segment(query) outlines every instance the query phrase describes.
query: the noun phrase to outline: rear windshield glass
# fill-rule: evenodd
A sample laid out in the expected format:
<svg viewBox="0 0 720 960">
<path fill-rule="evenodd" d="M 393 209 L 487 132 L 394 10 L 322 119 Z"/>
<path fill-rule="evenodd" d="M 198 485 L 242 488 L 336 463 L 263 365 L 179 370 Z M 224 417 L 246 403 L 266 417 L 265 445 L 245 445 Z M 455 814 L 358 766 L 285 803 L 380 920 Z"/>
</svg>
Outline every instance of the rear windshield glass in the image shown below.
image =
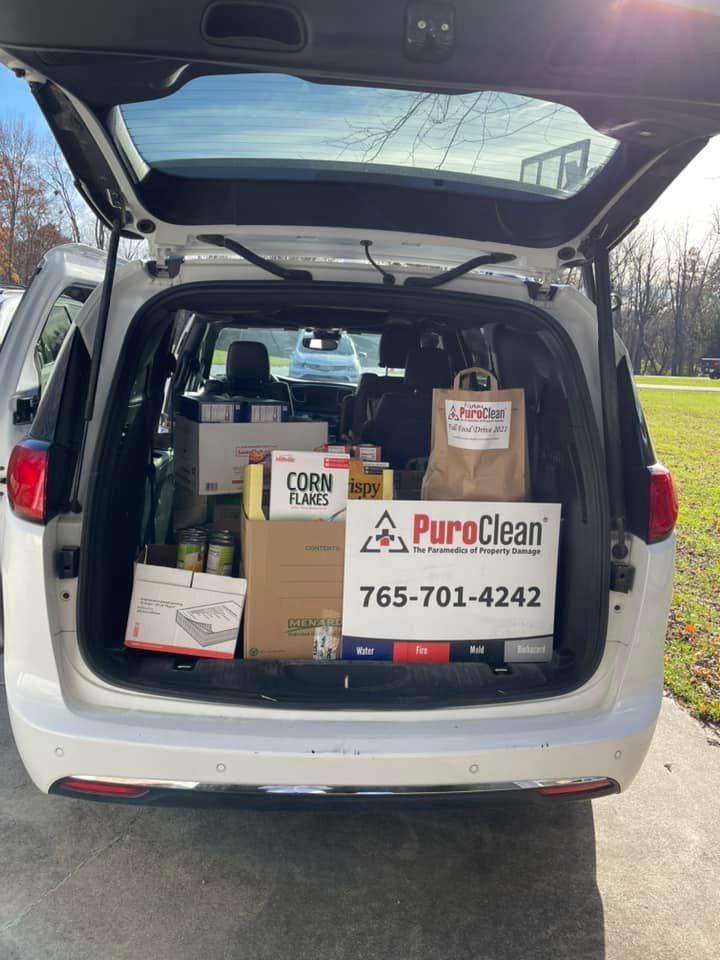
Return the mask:
<svg viewBox="0 0 720 960">
<path fill-rule="evenodd" d="M 144 165 L 186 177 L 220 178 L 295 177 L 365 174 L 421 177 L 442 171 L 443 179 L 557 197 L 572 196 L 608 162 L 618 142 L 595 131 L 572 108 L 519 95 L 488 91 L 450 95 L 375 88 L 318 84 L 285 75 L 247 74 L 196 78 L 166 98 L 120 106 L 114 113 L 114 136 L 130 162 L 139 173 Z"/>
</svg>

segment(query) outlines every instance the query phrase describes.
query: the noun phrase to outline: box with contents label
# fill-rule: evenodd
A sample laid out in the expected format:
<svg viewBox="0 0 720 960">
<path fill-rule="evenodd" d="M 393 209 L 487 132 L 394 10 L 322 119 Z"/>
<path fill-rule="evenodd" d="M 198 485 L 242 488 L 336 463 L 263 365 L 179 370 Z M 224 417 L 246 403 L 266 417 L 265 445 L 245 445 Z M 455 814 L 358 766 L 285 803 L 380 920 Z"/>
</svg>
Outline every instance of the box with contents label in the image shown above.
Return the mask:
<svg viewBox="0 0 720 960">
<path fill-rule="evenodd" d="M 248 584 L 244 626 L 244 656 L 249 659 L 338 659 L 340 654 L 345 523 L 322 520 L 268 520 L 262 505 L 263 485 L 262 468 L 255 465 L 247 467 L 244 484 L 241 541 L 243 568 Z"/>
</svg>

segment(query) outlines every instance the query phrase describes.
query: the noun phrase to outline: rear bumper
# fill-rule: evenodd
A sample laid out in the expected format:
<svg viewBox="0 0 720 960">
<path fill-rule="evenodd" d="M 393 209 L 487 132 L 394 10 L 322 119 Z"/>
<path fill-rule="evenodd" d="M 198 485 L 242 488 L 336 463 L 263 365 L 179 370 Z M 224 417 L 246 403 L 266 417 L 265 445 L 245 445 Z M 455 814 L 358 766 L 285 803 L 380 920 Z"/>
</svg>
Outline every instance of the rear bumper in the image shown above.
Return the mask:
<svg viewBox="0 0 720 960">
<path fill-rule="evenodd" d="M 262 710 L 241 718 L 111 710 L 76 710 L 62 700 L 44 701 L 11 684 L 8 688 L 9 715 L 20 754 L 34 782 L 43 792 L 59 792 L 58 782 L 67 777 L 149 784 L 142 802 L 194 804 L 232 802 L 263 806 L 300 798 L 364 802 L 380 792 L 391 802 L 447 799 L 451 802 L 480 799 L 483 795 L 527 792 L 517 784 L 537 785 L 537 781 L 609 778 L 619 791 L 627 788 L 639 769 L 650 744 L 660 704 L 660 688 L 646 688 L 644 696 L 603 711 L 553 712 L 554 701 L 547 701 L 548 714 L 507 718 L 483 716 L 483 711 L 454 712 L 429 711 L 421 716 L 321 717 Z M 166 781 L 192 786 L 182 798 Z"/>
<path fill-rule="evenodd" d="M 593 799 L 618 792 L 620 787 L 613 779 L 599 778 L 582 778 L 572 781 L 523 781 L 500 784 L 485 783 L 438 787 L 428 786 L 406 787 L 332 787 L 316 785 L 276 785 L 248 786 L 236 784 L 217 785 L 172 781 L 111 781 L 92 778 L 63 778 L 50 787 L 50 794 L 103 802 L 142 805 L 184 807 L 208 807 L 229 806 L 249 809 L 296 810 L 337 810 L 364 808 L 370 810 L 414 807 L 418 809 L 441 806 L 466 806 L 481 803 L 546 802 L 557 800 Z"/>
</svg>

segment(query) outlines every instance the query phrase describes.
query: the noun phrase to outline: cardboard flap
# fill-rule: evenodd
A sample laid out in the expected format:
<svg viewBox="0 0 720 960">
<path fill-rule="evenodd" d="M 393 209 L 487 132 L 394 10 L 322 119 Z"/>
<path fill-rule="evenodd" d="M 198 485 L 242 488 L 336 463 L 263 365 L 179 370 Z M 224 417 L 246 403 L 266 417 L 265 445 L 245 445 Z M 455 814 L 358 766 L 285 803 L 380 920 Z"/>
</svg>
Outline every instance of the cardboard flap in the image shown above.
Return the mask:
<svg viewBox="0 0 720 960">
<path fill-rule="evenodd" d="M 189 588 L 192 584 L 193 575 L 191 571 L 179 569 L 174 567 L 159 566 L 141 562 L 135 564 L 135 582 L 149 582 Z"/>
<path fill-rule="evenodd" d="M 197 572 L 193 577 L 192 584 L 193 590 L 200 591 L 210 591 L 215 593 L 232 594 L 242 598 L 246 592 L 247 585 L 244 579 Z"/>
</svg>

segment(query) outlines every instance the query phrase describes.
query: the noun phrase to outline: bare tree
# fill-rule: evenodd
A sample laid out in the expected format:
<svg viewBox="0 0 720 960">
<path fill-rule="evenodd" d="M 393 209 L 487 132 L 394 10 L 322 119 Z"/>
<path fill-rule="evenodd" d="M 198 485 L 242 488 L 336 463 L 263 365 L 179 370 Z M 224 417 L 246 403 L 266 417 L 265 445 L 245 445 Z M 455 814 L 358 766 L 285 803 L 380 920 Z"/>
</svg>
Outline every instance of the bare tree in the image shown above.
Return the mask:
<svg viewBox="0 0 720 960">
<path fill-rule="evenodd" d="M 549 102 L 542 110 L 531 109 L 535 102 L 529 98 L 498 92 L 483 92 L 463 95 L 448 95 L 429 93 L 408 93 L 404 98 L 392 97 L 393 113 L 371 118 L 363 124 L 349 124 L 345 136 L 333 143 L 339 150 L 338 159 L 349 153 L 363 162 L 381 161 L 386 150 L 403 157 L 404 162 L 441 170 L 454 150 L 463 155 L 468 173 L 475 173 L 487 147 L 495 141 L 506 141 L 531 127 L 541 142 L 545 139 L 555 117 L 566 108 Z"/>
<path fill-rule="evenodd" d="M 24 119 L 0 119 L 0 233 L 2 237 L 2 278 L 26 284 L 34 272 L 38 262 L 50 248 L 67 240 L 67 236 L 58 218 L 57 204 L 45 178 L 37 139 L 31 126 Z"/>
<path fill-rule="evenodd" d="M 647 352 L 647 341 L 649 330 L 658 322 L 667 299 L 664 271 L 659 242 L 655 231 L 638 228 L 613 252 L 612 263 L 613 288 L 620 295 L 622 302 L 621 322 L 618 329 L 629 350 L 633 369 L 637 373 L 642 372 Z"/>
<path fill-rule="evenodd" d="M 693 363 L 697 360 L 697 348 L 702 335 L 703 314 L 707 306 L 706 298 L 718 253 L 720 238 L 720 223 L 716 214 L 713 225 L 706 235 L 697 242 L 693 242 L 688 222 L 670 233 L 666 233 L 666 266 L 667 288 L 672 329 L 671 375 L 677 375 L 692 372 Z"/>
<path fill-rule="evenodd" d="M 106 248 L 107 240 L 107 232 L 105 224 L 100 219 L 96 217 L 94 224 L 94 237 L 95 245 L 98 249 L 103 250 Z"/>
<path fill-rule="evenodd" d="M 42 173 L 48 188 L 59 204 L 63 217 L 67 224 L 69 237 L 73 242 L 80 243 L 82 238 L 79 212 L 78 207 L 78 196 L 74 186 L 72 176 L 57 146 L 53 145 L 52 149 L 43 158 Z"/>
<path fill-rule="evenodd" d="M 35 139 L 32 129 L 28 123 L 22 119 L 14 118 L 0 121 L 0 225 L 6 233 L 5 246 L 5 259 L 7 263 L 7 273 L 16 275 L 20 274 L 16 266 L 17 247 L 20 217 L 27 200 L 28 190 L 34 190 L 37 180 L 35 165 Z"/>
</svg>

